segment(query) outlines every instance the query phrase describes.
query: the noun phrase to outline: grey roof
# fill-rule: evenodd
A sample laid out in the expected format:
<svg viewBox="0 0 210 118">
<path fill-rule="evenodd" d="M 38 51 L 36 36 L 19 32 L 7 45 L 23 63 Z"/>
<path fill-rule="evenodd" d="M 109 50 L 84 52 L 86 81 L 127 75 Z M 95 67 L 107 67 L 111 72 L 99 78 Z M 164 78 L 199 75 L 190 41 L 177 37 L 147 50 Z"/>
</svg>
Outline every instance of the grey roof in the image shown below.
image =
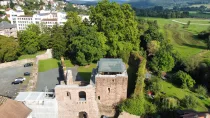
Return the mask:
<svg viewBox="0 0 210 118">
<path fill-rule="evenodd" d="M 98 72 L 124 72 L 126 69 L 125 65 L 122 60 L 122 59 L 105 58 L 102 58 L 98 63 Z"/>
<path fill-rule="evenodd" d="M 0 24 L 0 29 L 5 29 L 12 28 L 16 28 L 16 25 L 13 25 L 6 21 L 2 21 Z"/>
</svg>

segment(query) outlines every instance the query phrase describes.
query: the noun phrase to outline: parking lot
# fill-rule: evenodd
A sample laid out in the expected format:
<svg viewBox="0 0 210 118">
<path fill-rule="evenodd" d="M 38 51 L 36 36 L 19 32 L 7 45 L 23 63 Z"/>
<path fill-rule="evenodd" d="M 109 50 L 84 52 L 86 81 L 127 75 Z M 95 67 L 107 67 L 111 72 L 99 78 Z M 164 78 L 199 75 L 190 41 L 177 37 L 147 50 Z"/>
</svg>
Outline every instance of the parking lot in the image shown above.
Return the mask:
<svg viewBox="0 0 210 118">
<path fill-rule="evenodd" d="M 35 91 L 45 91 L 46 86 L 48 87 L 46 88 L 50 91 L 53 90 L 56 85 L 61 83 L 59 82 L 64 79 L 63 78 L 61 75 L 61 70 L 60 72 L 59 68 L 57 68 L 44 72 L 39 72 L 38 77 L 38 79 L 36 89 Z M 79 76 L 78 75 L 77 69 L 73 67 L 74 68 L 67 68 L 68 70 L 72 70 L 73 77 L 74 81 L 77 77 L 77 80 L 81 80 Z"/>
<path fill-rule="evenodd" d="M 12 85 L 11 83 L 15 80 L 15 78 L 19 77 L 23 77 L 24 72 L 31 72 L 32 68 L 33 67 L 23 67 L 23 65 L 21 65 L 17 67 L 10 67 L 4 68 L 0 68 L 0 95 L 11 97 L 13 97 L 17 95 L 17 92 L 21 91 L 20 90 L 21 84 Z"/>
</svg>

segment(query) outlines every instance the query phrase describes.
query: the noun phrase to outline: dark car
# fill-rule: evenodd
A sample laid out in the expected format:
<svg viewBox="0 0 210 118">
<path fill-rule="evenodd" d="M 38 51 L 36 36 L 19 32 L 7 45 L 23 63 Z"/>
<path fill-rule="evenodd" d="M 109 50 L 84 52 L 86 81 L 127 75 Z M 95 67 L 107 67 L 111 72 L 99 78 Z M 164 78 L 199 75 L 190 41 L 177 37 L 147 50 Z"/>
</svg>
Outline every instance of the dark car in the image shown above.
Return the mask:
<svg viewBox="0 0 210 118">
<path fill-rule="evenodd" d="M 19 81 L 13 81 L 12 84 L 20 84 L 24 81 L 17 80 Z"/>
<path fill-rule="evenodd" d="M 24 64 L 24 68 L 25 67 L 33 66 L 33 63 L 32 62 Z"/>
<path fill-rule="evenodd" d="M 24 76 L 30 76 L 30 72 L 26 72 L 25 71 Z"/>
</svg>

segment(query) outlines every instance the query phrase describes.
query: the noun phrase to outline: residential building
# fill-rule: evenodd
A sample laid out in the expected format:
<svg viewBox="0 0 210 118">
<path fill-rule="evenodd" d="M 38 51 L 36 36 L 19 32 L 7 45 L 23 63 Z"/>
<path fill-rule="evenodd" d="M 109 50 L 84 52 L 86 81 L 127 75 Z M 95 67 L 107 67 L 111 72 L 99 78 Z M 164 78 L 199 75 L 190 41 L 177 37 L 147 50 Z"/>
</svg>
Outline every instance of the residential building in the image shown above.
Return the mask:
<svg viewBox="0 0 210 118">
<path fill-rule="evenodd" d="M 29 115 L 31 111 L 31 109 L 30 109 L 21 102 L 16 101 L 2 96 L 0 96 L 0 118 L 27 118 Z"/>
<path fill-rule="evenodd" d="M 16 24 L 17 25 L 17 29 L 18 31 L 23 30 L 25 30 L 26 29 L 28 25 L 33 24 L 42 24 L 47 27 L 53 27 L 51 26 L 58 24 L 56 25 L 60 25 L 62 26 L 67 21 L 66 17 L 66 13 L 64 12 L 57 12 L 45 11 L 42 11 L 38 12 L 38 13 L 31 16 L 27 15 L 13 16 L 12 16 L 11 20 L 12 18 L 12 24 Z"/>
<path fill-rule="evenodd" d="M 1 1 L 0 2 L 0 6 L 8 6 L 6 5 L 10 4 L 10 0 L 3 0 Z"/>
<path fill-rule="evenodd" d="M 7 8 L 6 10 L 6 14 L 8 18 L 8 20 L 10 20 L 12 24 L 16 24 L 16 17 L 23 15 L 25 15 L 24 11 L 19 8 L 18 9 L 17 11 L 14 10 L 10 8 Z"/>
<path fill-rule="evenodd" d="M 0 24 L 0 35 L 7 36 L 8 37 L 12 37 L 10 36 L 17 38 L 17 30 L 16 25 L 13 24 L 13 25 L 9 23 L 6 21 L 2 21 Z"/>
</svg>

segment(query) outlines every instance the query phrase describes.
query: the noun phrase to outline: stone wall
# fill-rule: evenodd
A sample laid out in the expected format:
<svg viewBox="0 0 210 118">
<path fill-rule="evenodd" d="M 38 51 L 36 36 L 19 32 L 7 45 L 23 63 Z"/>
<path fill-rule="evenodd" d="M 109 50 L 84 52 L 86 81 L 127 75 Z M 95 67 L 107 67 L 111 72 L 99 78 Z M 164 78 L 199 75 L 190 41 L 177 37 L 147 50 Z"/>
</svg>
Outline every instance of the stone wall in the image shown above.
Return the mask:
<svg viewBox="0 0 210 118">
<path fill-rule="evenodd" d="M 39 60 L 43 60 L 52 58 L 52 49 L 47 49 L 47 50 L 44 54 L 36 56 L 36 58 L 34 60 L 32 71 L 30 76 L 30 80 L 27 87 L 27 91 L 31 91 L 35 90 L 37 81 L 38 79 L 38 66 Z"/>
<path fill-rule="evenodd" d="M 86 112 L 88 118 L 98 118 L 100 117 L 99 114 L 97 103 L 95 99 L 95 87 L 93 87 L 92 85 L 84 86 L 74 85 L 76 84 L 72 85 L 57 85 L 55 88 L 55 93 L 56 99 L 58 103 L 58 114 L 59 118 L 79 118 L 79 112 Z M 86 100 L 84 101 L 79 99 L 79 92 L 80 92 L 83 91 L 86 93 Z M 69 92 L 69 94 L 66 93 Z"/>
<path fill-rule="evenodd" d="M 24 60 L 19 60 L 10 62 L 2 63 L 0 64 L 0 68 L 14 67 L 18 66 L 22 66 L 27 63 L 32 62 L 36 61 L 34 60 L 36 59 L 22 59 Z"/>
<path fill-rule="evenodd" d="M 114 115 L 115 113 L 113 112 L 116 105 L 123 100 L 127 98 L 127 92 L 128 76 L 112 76 L 106 75 L 104 76 L 96 76 L 96 98 L 98 102 L 99 110 L 100 108 L 100 113 L 103 115 L 110 116 L 110 117 Z"/>
</svg>

